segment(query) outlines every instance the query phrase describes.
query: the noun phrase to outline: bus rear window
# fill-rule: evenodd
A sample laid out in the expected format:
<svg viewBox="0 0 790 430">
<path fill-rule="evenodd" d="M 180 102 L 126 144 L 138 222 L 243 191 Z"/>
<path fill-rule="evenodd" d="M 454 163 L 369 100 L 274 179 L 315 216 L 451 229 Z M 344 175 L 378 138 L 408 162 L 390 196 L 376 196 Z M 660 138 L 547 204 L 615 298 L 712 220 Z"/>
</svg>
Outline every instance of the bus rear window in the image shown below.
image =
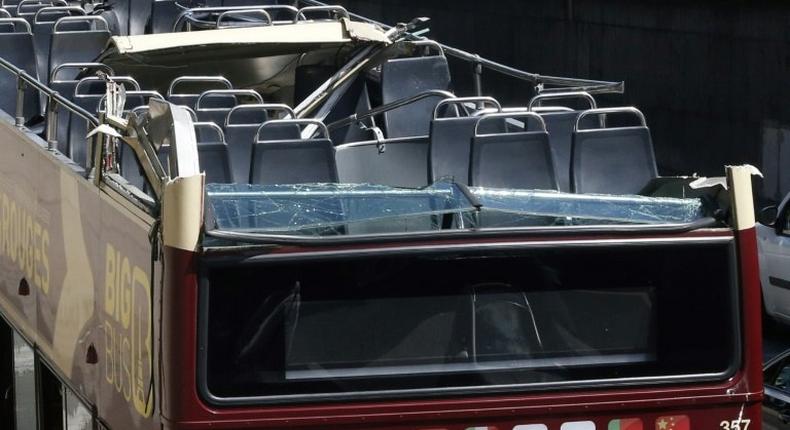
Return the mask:
<svg viewBox="0 0 790 430">
<path fill-rule="evenodd" d="M 727 243 L 671 246 L 608 247 L 453 253 L 281 263 L 209 270 L 202 286 L 201 385 L 209 401 L 223 403 L 397 395 L 504 390 L 549 389 L 569 384 L 610 384 L 642 378 L 673 380 L 685 377 L 723 378 L 736 363 L 738 339 L 737 302 L 729 270 L 731 251 Z"/>
</svg>

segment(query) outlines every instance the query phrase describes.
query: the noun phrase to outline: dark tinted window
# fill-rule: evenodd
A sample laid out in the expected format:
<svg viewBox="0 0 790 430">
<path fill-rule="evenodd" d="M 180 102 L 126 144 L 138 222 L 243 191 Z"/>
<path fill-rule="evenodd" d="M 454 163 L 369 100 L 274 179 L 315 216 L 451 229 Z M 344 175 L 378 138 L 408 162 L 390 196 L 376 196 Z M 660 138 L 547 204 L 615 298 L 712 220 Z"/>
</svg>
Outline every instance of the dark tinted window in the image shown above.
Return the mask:
<svg viewBox="0 0 790 430">
<path fill-rule="evenodd" d="M 437 389 L 558 383 L 640 377 L 726 373 L 735 358 L 737 337 L 734 289 L 729 280 L 730 249 L 725 245 L 687 245 L 626 248 L 566 249 L 347 259 L 212 270 L 203 286 L 203 331 L 206 350 L 204 382 L 210 395 L 223 398 Z"/>
</svg>

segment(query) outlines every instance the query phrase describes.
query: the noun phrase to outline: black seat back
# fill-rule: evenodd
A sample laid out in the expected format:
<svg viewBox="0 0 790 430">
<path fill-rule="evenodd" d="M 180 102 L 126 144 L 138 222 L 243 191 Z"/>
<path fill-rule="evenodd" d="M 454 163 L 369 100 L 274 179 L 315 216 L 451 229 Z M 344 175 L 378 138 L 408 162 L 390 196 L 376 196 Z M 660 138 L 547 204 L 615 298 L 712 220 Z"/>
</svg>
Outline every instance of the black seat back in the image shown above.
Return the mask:
<svg viewBox="0 0 790 430">
<path fill-rule="evenodd" d="M 329 133 L 323 123 L 313 120 L 275 120 L 262 124 L 260 133 L 265 134 L 266 128 L 274 126 L 281 129 L 290 125 L 317 126 L 324 136 L 319 138 L 280 140 L 265 140 L 257 141 L 253 146 L 253 154 L 250 172 L 250 183 L 267 185 L 278 184 L 325 183 L 333 183 L 338 181 L 338 175 L 335 160 L 335 149 L 329 137 Z"/>
<path fill-rule="evenodd" d="M 542 118 L 533 112 L 522 112 L 520 113 L 499 113 L 484 115 L 478 121 L 472 143 L 472 150 L 470 164 L 470 185 L 475 186 L 495 188 L 522 189 L 558 190 L 558 186 L 548 136 Z M 525 119 L 525 131 L 480 134 L 485 122 L 492 120 L 496 121 L 503 119 Z M 538 131 L 526 131 L 530 118 L 539 125 Z"/>
<path fill-rule="evenodd" d="M 26 20 L 19 18 L 0 18 L 0 25 L 13 27 L 13 32 L 5 33 L 0 33 L 0 56 L 26 72 L 33 77 L 38 78 L 34 44 L 30 25 Z M 17 99 L 17 81 L 16 76 L 3 70 L 0 74 L 0 98 L 0 108 L 12 117 L 16 117 Z M 39 94 L 31 87 L 27 86 L 24 96 L 23 116 L 25 120 L 29 120 L 33 117 L 41 114 Z"/>
<path fill-rule="evenodd" d="M 289 106 L 281 104 L 240 105 L 233 108 L 227 116 L 224 126 L 226 142 L 229 150 L 231 167 L 234 183 L 248 183 L 253 143 L 258 140 L 256 134 L 262 124 L 268 121 L 270 112 L 282 112 L 281 119 L 295 118 L 295 114 Z M 298 124 L 287 128 L 295 133 L 282 138 L 286 139 L 300 139 Z M 278 140 L 271 137 L 267 140 Z M 276 129 L 271 126 L 271 130 Z"/>
<path fill-rule="evenodd" d="M 440 54 L 421 57 L 391 59 L 384 62 L 381 69 L 381 80 L 382 104 L 386 104 L 430 90 L 448 90 L 450 86 L 450 77 L 449 66 L 441 48 L 437 48 Z M 423 99 L 419 101 L 384 113 L 384 124 L 388 138 L 428 135 L 431 120 L 434 109 L 438 102 L 444 98 L 436 96 Z"/>
<path fill-rule="evenodd" d="M 166 97 L 168 101 L 174 104 L 187 106 L 194 110 L 197 100 L 204 91 L 215 89 L 232 89 L 232 84 L 225 78 L 221 76 L 181 76 L 173 80 L 170 85 L 167 92 Z"/>
<path fill-rule="evenodd" d="M 45 7 L 40 9 L 36 12 L 32 21 L 37 62 L 37 68 L 40 79 L 43 83 L 48 83 L 50 78 L 49 61 L 50 47 L 52 35 L 55 24 L 58 19 L 68 16 L 85 16 L 85 11 L 79 7 Z"/>
<path fill-rule="evenodd" d="M 463 104 L 472 103 L 493 106 L 497 111 L 501 110 L 501 106 L 495 99 L 487 97 L 473 97 L 469 98 L 462 98 L 446 99 L 437 104 L 431 121 L 429 155 L 430 182 L 434 182 L 444 179 L 450 179 L 458 183 L 468 185 L 471 144 L 478 118 L 473 116 L 459 116 L 441 117 L 441 112 L 446 108 L 464 108 Z M 459 109 L 450 109 L 454 113 Z M 487 123 L 494 124 L 493 120 Z"/>
<path fill-rule="evenodd" d="M 223 126 L 228 115 L 232 108 L 243 103 L 243 99 L 252 100 L 254 104 L 263 104 L 263 100 L 259 93 L 253 90 L 239 89 L 225 89 L 221 90 L 209 90 L 205 91 L 200 95 L 195 103 L 195 111 L 200 122 L 213 122 L 219 126 Z"/>
<path fill-rule="evenodd" d="M 593 96 L 586 92 L 569 92 L 565 93 L 555 93 L 539 94 L 529 101 L 529 110 L 540 114 L 544 121 L 547 129 L 555 163 L 555 168 L 561 192 L 571 192 L 570 179 L 571 151 L 573 131 L 578 117 L 581 112 L 570 107 L 560 106 L 545 107 L 541 105 L 546 101 L 565 102 L 573 100 L 580 100 L 589 105 L 589 109 L 595 109 L 597 105 Z M 593 122 L 596 118 L 588 116 L 585 120 L 585 128 L 595 128 Z"/>
<path fill-rule="evenodd" d="M 572 158 L 572 186 L 575 193 L 633 194 L 637 193 L 651 180 L 658 176 L 651 136 L 643 114 L 634 107 L 589 110 L 582 113 L 577 120 L 576 130 L 573 135 Z M 625 114 L 638 116 L 641 126 L 589 129 L 583 129 L 582 123 L 587 116 Z"/>
<path fill-rule="evenodd" d="M 154 0 L 129 0 L 128 25 L 128 35 L 141 35 L 146 33 L 146 29 L 149 23 L 151 16 L 153 4 Z"/>
<path fill-rule="evenodd" d="M 61 64 L 79 62 L 92 62 L 98 57 L 105 47 L 111 35 L 107 23 L 103 18 L 96 16 L 71 16 L 58 19 L 54 26 L 51 39 L 48 70 L 51 71 Z M 74 24 L 87 24 L 91 25 L 91 30 L 72 30 Z"/>
<path fill-rule="evenodd" d="M 182 10 L 176 0 L 154 0 L 151 13 L 151 32 L 154 34 L 167 33 L 171 32 L 176 19 Z"/>
<path fill-rule="evenodd" d="M 428 154 L 429 140 L 427 136 L 421 137 L 408 137 L 375 141 L 356 142 L 337 146 L 336 156 L 340 182 L 345 183 L 368 183 L 400 187 L 417 188 L 426 186 L 429 182 L 428 173 Z"/>
<path fill-rule="evenodd" d="M 198 122 L 194 124 L 197 140 L 197 149 L 201 169 L 206 173 L 206 183 L 229 183 L 233 182 L 230 165 L 228 149 L 222 129 L 216 124 L 209 122 Z"/>
<path fill-rule="evenodd" d="M 32 27 L 34 22 L 36 13 L 41 9 L 49 7 L 65 7 L 69 4 L 64 0 L 22 0 L 17 4 L 15 16 L 26 20 Z"/>
<path fill-rule="evenodd" d="M 362 75 L 350 83 L 342 95 L 324 120 L 328 124 L 347 117 L 351 115 L 365 113 L 371 110 L 371 105 L 367 82 Z M 369 133 L 361 128 L 357 125 L 353 125 L 335 128 L 330 131 L 332 140 L 337 146 L 346 143 L 366 140 L 370 138 Z"/>
</svg>

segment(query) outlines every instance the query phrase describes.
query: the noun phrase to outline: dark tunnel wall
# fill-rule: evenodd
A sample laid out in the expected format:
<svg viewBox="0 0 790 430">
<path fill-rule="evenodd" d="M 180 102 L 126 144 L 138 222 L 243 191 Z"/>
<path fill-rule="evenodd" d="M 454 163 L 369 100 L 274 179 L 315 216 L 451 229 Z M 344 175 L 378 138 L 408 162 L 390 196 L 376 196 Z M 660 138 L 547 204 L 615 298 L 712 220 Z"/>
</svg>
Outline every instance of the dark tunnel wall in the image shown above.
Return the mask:
<svg viewBox="0 0 790 430">
<path fill-rule="evenodd" d="M 341 0 L 350 10 L 390 24 L 420 16 L 431 16 L 431 37 L 450 45 L 535 73 L 626 82 L 626 94 L 602 100 L 604 105 L 636 105 L 645 113 L 652 131 L 658 160 L 663 174 L 681 174 L 722 175 L 724 164 L 751 163 L 761 168 L 767 176 L 761 188 L 765 197 L 777 199 L 790 190 L 790 50 L 790 2 L 728 1 L 544 0 L 521 1 L 517 0 L 495 1 L 458 0 L 450 2 L 421 1 Z M 493 84 L 491 75 L 485 83 L 498 94 L 511 94 L 508 104 L 525 103 L 530 91 L 505 79 Z"/>
</svg>

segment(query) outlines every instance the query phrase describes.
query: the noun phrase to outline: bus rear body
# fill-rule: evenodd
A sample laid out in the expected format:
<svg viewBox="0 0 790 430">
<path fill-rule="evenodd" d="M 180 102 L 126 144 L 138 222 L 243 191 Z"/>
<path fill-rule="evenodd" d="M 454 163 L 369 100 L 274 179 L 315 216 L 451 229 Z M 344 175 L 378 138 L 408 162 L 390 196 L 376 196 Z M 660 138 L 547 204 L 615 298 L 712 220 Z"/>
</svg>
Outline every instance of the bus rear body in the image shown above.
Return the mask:
<svg viewBox="0 0 790 430">
<path fill-rule="evenodd" d="M 529 74 L 423 38 L 425 19 L 390 27 L 311 0 L 292 6 L 215 7 L 159 0 L 137 10 L 121 1 L 87 10 L 83 7 L 4 2 L 0 20 L 0 347 L 0 429 L 153 429 L 688 430 L 693 429 L 760 430 L 763 389 L 760 298 L 749 165 L 726 167 L 722 178 L 659 177 L 646 117 L 634 107 L 598 108 L 597 95 L 623 93 L 624 84 Z M 534 97 L 505 108 L 482 87 L 482 71 L 534 84 Z M 472 71 L 471 90 L 450 78 Z"/>
</svg>

